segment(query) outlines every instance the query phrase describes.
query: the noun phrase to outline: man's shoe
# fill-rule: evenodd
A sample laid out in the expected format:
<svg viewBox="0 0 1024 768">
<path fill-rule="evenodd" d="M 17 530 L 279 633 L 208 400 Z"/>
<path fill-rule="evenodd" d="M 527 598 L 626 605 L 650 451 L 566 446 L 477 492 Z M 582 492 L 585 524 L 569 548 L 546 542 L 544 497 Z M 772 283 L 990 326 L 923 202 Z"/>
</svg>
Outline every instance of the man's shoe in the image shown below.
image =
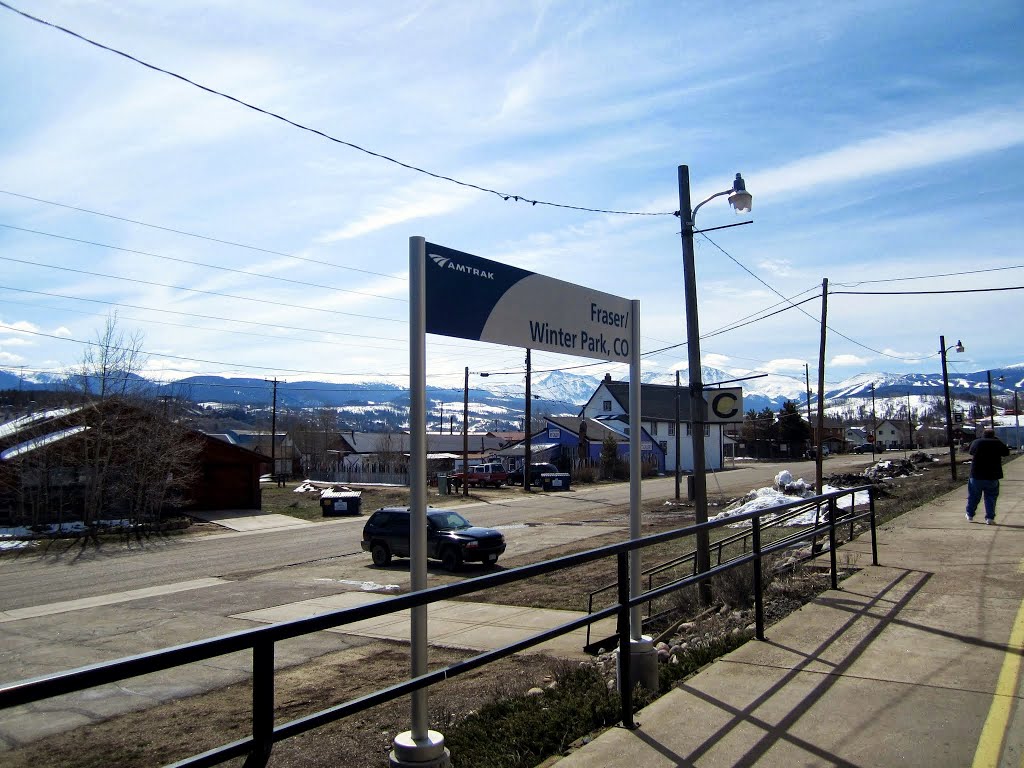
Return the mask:
<svg viewBox="0 0 1024 768">
<path fill-rule="evenodd" d="M 966 520 L 970 522 L 973 522 L 974 516 L 968 513 L 965 516 Z"/>
<path fill-rule="evenodd" d="M 994 525 L 994 518 L 986 518 L 985 520 L 985 524 L 988 525 Z"/>
</svg>

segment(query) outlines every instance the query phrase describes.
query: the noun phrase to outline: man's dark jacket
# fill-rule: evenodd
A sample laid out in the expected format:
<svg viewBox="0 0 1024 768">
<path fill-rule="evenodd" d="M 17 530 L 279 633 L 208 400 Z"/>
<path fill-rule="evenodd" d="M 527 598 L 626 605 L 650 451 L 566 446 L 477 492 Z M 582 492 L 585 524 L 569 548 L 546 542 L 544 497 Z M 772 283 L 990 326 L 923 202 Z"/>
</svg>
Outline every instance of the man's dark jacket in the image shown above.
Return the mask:
<svg viewBox="0 0 1024 768">
<path fill-rule="evenodd" d="M 1003 477 L 1001 457 L 1009 455 L 1009 449 L 1002 441 L 994 437 L 983 437 L 973 441 L 969 447 L 969 453 L 973 456 L 971 476 L 981 480 L 997 480 Z"/>
</svg>

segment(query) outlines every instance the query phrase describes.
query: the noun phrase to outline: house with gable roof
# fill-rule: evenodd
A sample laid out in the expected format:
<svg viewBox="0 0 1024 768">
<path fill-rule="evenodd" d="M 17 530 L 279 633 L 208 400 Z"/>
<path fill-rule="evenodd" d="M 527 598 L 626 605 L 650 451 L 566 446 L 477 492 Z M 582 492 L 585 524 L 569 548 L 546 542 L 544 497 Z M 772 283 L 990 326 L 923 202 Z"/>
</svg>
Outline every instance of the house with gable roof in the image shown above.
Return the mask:
<svg viewBox="0 0 1024 768">
<path fill-rule="evenodd" d="M 692 472 L 694 464 L 690 436 L 691 422 L 688 390 L 669 385 L 641 384 L 641 424 L 645 434 L 644 438 L 656 443 L 664 455 L 663 471 L 674 472 L 676 464 L 676 399 L 678 394 L 680 431 L 680 470 Z M 583 408 L 583 417 L 620 431 L 628 437 L 629 411 L 629 382 L 612 380 L 611 375 L 607 374 Z M 705 437 L 705 464 L 708 470 L 722 469 L 725 440 L 722 424 L 706 423 L 704 427 Z"/>
</svg>

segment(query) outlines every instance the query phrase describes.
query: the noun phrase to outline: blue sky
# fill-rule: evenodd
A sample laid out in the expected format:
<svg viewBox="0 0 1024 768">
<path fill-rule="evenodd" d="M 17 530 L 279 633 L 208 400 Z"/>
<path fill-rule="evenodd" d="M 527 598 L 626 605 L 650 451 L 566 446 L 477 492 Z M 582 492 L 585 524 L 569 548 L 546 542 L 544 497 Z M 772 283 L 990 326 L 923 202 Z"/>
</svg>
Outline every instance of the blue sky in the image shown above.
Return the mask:
<svg viewBox="0 0 1024 768">
<path fill-rule="evenodd" d="M 739 170 L 754 198 L 753 223 L 696 240 L 701 333 L 721 329 L 790 298 L 810 298 L 826 276 L 835 290 L 934 290 L 1024 286 L 1024 7 L 1017 0 L 971 4 L 945 2 L 759 3 L 740 9 L 717 3 L 610 2 L 166 3 L 88 0 L 14 0 L 19 9 L 348 142 L 446 176 L 534 199 L 592 208 L 663 214 L 678 209 L 677 165 L 689 164 L 694 203 L 729 186 Z M 641 302 L 642 347 L 648 352 L 686 340 L 679 221 L 671 215 L 621 216 L 518 203 L 418 173 L 313 135 L 0 8 L 0 225 L 0 367 L 33 371 L 73 366 L 115 308 L 123 330 L 143 333 L 149 373 L 171 379 L 196 373 L 306 379 L 408 381 L 408 240 L 410 235 Z M 829 296 L 826 380 L 836 382 L 862 372 L 937 371 L 939 334 L 968 348 L 950 361 L 962 373 L 1023 362 L 1021 290 L 957 295 Z M 817 368 L 821 301 L 817 300 L 701 342 L 704 363 L 731 371 L 757 370 L 802 376 L 805 362 Z M 431 336 L 427 360 L 430 383 L 461 385 L 463 371 L 521 371 L 522 350 Z M 241 248 L 30 200 L 26 196 L 264 249 Z M 645 372 L 664 373 L 686 365 L 685 346 L 645 357 Z M 737 222 L 723 197 L 701 208 L 698 229 Z M 568 368 L 592 361 L 537 352 L 534 369 Z M 624 369 L 601 363 L 578 371 L 621 376 Z M 858 282 L 997 269 L 902 282 Z"/>
</svg>

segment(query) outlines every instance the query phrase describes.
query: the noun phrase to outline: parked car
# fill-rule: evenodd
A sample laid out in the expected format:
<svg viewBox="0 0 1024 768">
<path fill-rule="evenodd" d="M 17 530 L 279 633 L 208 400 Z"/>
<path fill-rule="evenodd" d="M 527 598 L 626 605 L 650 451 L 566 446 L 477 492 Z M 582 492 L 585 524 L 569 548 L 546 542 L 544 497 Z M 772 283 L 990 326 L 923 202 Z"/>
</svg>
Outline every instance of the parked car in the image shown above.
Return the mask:
<svg viewBox="0 0 1024 768">
<path fill-rule="evenodd" d="M 858 454 L 869 453 L 877 453 L 884 452 L 885 448 L 881 444 L 866 443 L 856 446 L 853 450 L 853 452 Z"/>
<path fill-rule="evenodd" d="M 475 526 L 455 511 L 430 507 L 427 511 L 427 558 L 438 559 L 446 570 L 455 571 L 465 562 L 495 563 L 506 548 L 505 539 L 499 531 Z M 370 552 L 375 565 L 384 566 L 390 563 L 393 557 L 410 557 L 410 534 L 411 530 L 410 511 L 408 507 L 384 507 L 373 513 L 364 525 L 361 549 Z"/>
<path fill-rule="evenodd" d="M 541 475 L 548 473 L 555 473 L 559 472 L 558 468 L 553 464 L 549 463 L 532 463 L 530 466 L 530 486 L 542 486 Z M 522 467 L 509 473 L 507 479 L 508 485 L 517 486 L 522 486 L 524 478 Z"/>
<path fill-rule="evenodd" d="M 458 490 L 463 482 L 467 482 L 470 487 L 484 487 L 491 485 L 496 488 L 501 487 L 507 480 L 508 476 L 503 465 L 499 463 L 488 463 L 469 467 L 467 472 L 457 472 L 449 474 L 449 482 L 454 490 Z"/>
</svg>

